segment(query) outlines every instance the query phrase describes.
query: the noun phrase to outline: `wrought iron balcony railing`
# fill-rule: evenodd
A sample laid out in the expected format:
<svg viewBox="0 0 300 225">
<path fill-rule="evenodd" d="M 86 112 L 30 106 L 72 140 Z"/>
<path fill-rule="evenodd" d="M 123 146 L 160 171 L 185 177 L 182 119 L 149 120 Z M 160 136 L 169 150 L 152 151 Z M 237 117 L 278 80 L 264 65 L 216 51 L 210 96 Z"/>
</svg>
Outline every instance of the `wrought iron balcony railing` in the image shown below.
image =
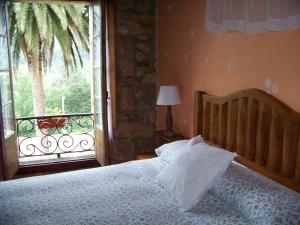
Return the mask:
<svg viewBox="0 0 300 225">
<path fill-rule="evenodd" d="M 23 117 L 16 119 L 17 123 L 18 144 L 19 150 L 19 158 L 27 157 L 51 155 L 56 155 L 59 159 L 61 154 L 77 152 L 94 151 L 95 140 L 94 137 L 94 123 L 93 114 L 89 113 L 84 113 L 80 114 L 69 114 L 45 116 Z"/>
</svg>

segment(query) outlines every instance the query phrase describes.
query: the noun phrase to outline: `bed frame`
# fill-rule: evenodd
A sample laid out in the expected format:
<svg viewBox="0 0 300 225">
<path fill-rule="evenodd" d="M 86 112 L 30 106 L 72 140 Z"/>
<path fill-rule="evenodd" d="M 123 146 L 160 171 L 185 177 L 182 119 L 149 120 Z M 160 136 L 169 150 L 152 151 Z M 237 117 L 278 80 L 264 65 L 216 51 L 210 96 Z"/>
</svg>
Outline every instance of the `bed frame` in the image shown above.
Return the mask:
<svg viewBox="0 0 300 225">
<path fill-rule="evenodd" d="M 195 91 L 194 135 L 201 134 L 206 142 L 237 153 L 238 155 L 235 160 L 239 163 L 272 179 L 295 190 L 300 193 L 300 114 L 289 107 L 268 93 L 255 89 L 250 89 L 237 92 L 224 97 L 213 96 L 200 91 Z"/>
</svg>

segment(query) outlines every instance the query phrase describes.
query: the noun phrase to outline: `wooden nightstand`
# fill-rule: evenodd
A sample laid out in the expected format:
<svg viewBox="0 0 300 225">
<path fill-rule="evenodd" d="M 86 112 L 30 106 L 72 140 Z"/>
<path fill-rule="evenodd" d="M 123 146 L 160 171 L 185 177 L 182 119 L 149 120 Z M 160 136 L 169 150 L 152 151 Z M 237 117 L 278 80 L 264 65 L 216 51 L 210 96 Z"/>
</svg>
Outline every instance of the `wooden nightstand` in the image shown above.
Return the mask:
<svg viewBox="0 0 300 225">
<path fill-rule="evenodd" d="M 163 135 L 163 132 L 165 131 L 156 131 L 154 135 L 155 135 L 155 142 L 157 143 L 155 143 L 157 147 L 158 147 L 164 144 L 169 143 L 174 141 L 187 139 L 187 138 L 179 134 L 175 133 L 174 136 L 170 137 L 167 137 Z"/>
<path fill-rule="evenodd" d="M 143 153 L 137 155 L 136 159 L 139 160 L 148 159 L 156 157 L 156 155 L 154 151 L 153 152 Z"/>
</svg>

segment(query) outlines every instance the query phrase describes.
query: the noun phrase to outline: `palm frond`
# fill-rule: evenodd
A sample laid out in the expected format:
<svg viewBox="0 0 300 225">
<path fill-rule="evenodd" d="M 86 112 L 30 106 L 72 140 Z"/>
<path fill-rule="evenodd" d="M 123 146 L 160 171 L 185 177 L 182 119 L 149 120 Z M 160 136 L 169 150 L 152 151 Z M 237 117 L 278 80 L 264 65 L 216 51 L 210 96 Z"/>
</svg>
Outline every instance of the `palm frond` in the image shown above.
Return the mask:
<svg viewBox="0 0 300 225">
<path fill-rule="evenodd" d="M 17 36 L 18 34 L 19 33 L 15 33 L 13 37 L 15 37 L 12 40 L 12 56 L 15 63 L 13 64 L 14 68 L 12 69 L 17 70 L 18 68 L 19 62 L 21 50 L 20 42 L 20 38 Z"/>
<path fill-rule="evenodd" d="M 66 4 L 65 7 L 66 12 L 69 17 L 75 25 L 75 26 L 79 28 L 83 26 L 83 22 L 81 17 L 80 14 L 81 16 L 82 7 L 80 6 L 76 6 L 68 4 Z"/>
<path fill-rule="evenodd" d="M 34 14 L 30 13 L 27 19 L 28 21 L 26 23 L 26 33 L 24 30 L 24 32 L 20 29 L 18 25 L 16 26 L 18 26 L 18 30 L 21 35 L 24 35 L 26 44 L 27 44 L 29 50 L 31 47 L 32 37 L 33 21 L 34 17 L 33 19 L 33 15 Z M 32 11 L 32 8 L 30 8 L 29 11 Z M 18 18 L 17 19 L 18 21 Z"/>
<path fill-rule="evenodd" d="M 77 68 L 77 63 L 76 56 L 72 45 L 70 49 L 71 50 L 71 54 L 73 61 L 74 67 Z"/>
<path fill-rule="evenodd" d="M 22 51 L 27 61 L 29 55 L 36 59 L 41 58 L 43 59 L 43 66 L 45 71 L 47 66 L 51 66 L 51 65 L 55 43 L 56 41 L 62 52 L 64 63 L 67 73 L 77 67 L 79 62 L 81 66 L 83 66 L 82 57 L 82 51 L 89 51 L 89 32 L 88 25 L 87 8 L 81 5 L 59 4 L 25 3 L 11 3 L 9 6 L 9 19 L 11 40 L 13 49 L 13 56 L 17 65 Z"/>
<path fill-rule="evenodd" d="M 67 30 L 67 27 L 68 23 L 66 13 L 63 7 L 61 6 L 63 5 L 55 4 L 49 4 L 50 7 L 54 13 L 54 14 L 51 15 L 58 17 L 56 18 L 59 18 L 59 20 L 61 24 L 61 26 L 63 30 Z"/>
<path fill-rule="evenodd" d="M 14 4 L 14 8 L 16 19 L 16 23 L 18 28 L 20 32 L 24 33 L 26 28 L 29 21 L 28 18 L 30 11 L 30 4 L 26 3 L 16 3 Z"/>
<path fill-rule="evenodd" d="M 72 38 L 73 43 L 72 44 L 72 48 L 74 45 L 75 51 L 76 49 L 77 56 L 79 60 L 81 66 L 82 68 L 83 64 L 81 53 L 79 48 L 77 44 L 74 40 L 74 38 Z M 73 60 L 74 61 L 75 69 L 77 66 L 76 55 Z M 72 36 L 72 32 L 70 35 Z"/>
<path fill-rule="evenodd" d="M 72 67 L 71 51 L 70 46 L 70 38 L 67 30 L 63 30 L 59 21 L 56 17 L 52 17 L 52 20 L 53 32 L 62 50 L 62 52 L 64 60 L 65 67 L 67 72 L 69 71 L 70 67 Z"/>
<path fill-rule="evenodd" d="M 82 49 L 83 45 L 82 47 L 82 40 L 80 34 L 78 32 L 78 30 L 77 30 L 75 25 L 70 21 L 68 25 L 68 28 L 72 35 L 73 39 L 73 40 L 80 49 Z"/>
<path fill-rule="evenodd" d="M 43 4 L 32 4 L 32 7 L 39 31 L 40 37 L 42 40 L 46 40 L 48 36 L 47 33 L 48 29 L 47 16 L 47 5 Z"/>
</svg>

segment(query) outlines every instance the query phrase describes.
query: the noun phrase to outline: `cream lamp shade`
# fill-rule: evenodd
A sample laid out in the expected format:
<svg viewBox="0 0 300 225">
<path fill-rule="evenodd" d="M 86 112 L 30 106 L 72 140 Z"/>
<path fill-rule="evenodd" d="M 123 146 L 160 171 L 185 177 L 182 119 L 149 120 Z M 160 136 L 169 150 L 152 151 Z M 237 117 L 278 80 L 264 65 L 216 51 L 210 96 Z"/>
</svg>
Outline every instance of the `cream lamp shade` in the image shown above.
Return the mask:
<svg viewBox="0 0 300 225">
<path fill-rule="evenodd" d="M 177 105 L 181 103 L 181 99 L 179 94 L 177 86 L 173 85 L 162 85 L 164 86 L 160 86 L 160 88 L 156 104 L 159 105 Z"/>
</svg>

